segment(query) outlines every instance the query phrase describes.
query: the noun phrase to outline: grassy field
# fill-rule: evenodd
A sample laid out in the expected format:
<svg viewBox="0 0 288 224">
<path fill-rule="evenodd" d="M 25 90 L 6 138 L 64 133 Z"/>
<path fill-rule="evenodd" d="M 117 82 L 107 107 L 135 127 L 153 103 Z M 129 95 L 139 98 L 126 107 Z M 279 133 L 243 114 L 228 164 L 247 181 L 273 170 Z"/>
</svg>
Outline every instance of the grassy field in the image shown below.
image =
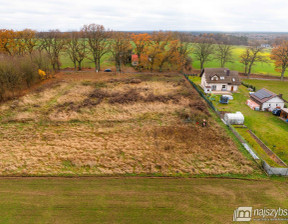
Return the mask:
<svg viewBox="0 0 288 224">
<path fill-rule="evenodd" d="M 198 178 L 186 179 L 178 179 L 122 178 L 48 178 L 44 179 L 34 178 L 17 179 L 1 179 L 0 190 L 0 206 L 1 212 L 0 223 L 20 223 L 24 224 L 43 223 L 59 223 L 63 224 L 74 223 L 152 223 L 232 223 L 233 211 L 240 206 L 253 206 L 253 208 L 288 208 L 287 181 L 269 180 L 261 180 L 213 179 Z"/>
<path fill-rule="evenodd" d="M 280 76 L 279 72 L 274 71 L 274 65 L 272 61 L 268 62 L 270 63 L 256 63 L 256 64 L 252 69 L 252 73 L 255 73 L 260 74 Z M 227 67 L 232 70 L 237 70 L 235 71 L 243 72 L 244 70 L 244 66 L 239 61 L 239 56 L 244 52 L 245 48 L 245 46 L 234 46 L 233 53 L 234 58 L 234 62 L 232 63 L 227 63 L 226 67 Z M 220 67 L 220 63 L 216 60 L 215 59 L 205 64 L 205 67 L 210 68 Z M 193 68 L 198 69 L 200 69 L 200 62 L 196 60 L 194 55 L 192 53 L 193 63 Z M 270 51 L 271 50 L 267 49 L 264 54 L 265 55 L 269 57 Z"/>
<path fill-rule="evenodd" d="M 260 172 L 254 163 L 237 146 L 232 139 L 210 114 L 205 103 L 185 79 L 180 75 L 154 74 L 155 75 L 128 74 L 115 77 L 114 74 L 86 72 L 72 73 L 57 74 L 57 79 L 49 81 L 18 100 L 8 102 L 0 106 L 0 133 L 1 137 L 0 142 L 1 155 L 0 174 L 5 175 L 145 175 L 170 175 L 174 176 L 189 175 L 251 175 Z M 201 124 L 204 118 L 208 121 L 208 126 L 203 128 Z"/>
</svg>

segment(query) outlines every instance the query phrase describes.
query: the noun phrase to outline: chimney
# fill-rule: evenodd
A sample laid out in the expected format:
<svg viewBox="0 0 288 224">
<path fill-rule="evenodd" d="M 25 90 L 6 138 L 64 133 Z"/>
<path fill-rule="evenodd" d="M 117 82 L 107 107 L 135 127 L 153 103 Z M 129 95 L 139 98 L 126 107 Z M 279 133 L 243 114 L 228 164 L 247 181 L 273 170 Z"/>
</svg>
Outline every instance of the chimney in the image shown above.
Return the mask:
<svg viewBox="0 0 288 224">
<path fill-rule="evenodd" d="M 229 76 L 230 74 L 230 70 L 228 68 L 226 71 L 226 75 Z"/>
<path fill-rule="evenodd" d="M 278 96 L 282 99 L 283 99 L 283 94 L 279 94 Z"/>
</svg>

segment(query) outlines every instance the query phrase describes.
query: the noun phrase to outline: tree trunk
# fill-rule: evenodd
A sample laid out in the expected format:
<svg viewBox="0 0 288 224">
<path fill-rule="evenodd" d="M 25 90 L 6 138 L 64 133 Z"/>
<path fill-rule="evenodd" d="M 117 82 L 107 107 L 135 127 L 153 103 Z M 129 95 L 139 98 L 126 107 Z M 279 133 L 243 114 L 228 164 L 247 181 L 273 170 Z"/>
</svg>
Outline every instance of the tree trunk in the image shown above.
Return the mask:
<svg viewBox="0 0 288 224">
<path fill-rule="evenodd" d="M 98 59 L 98 71 L 102 70 L 101 69 L 100 66 L 101 64 L 100 59 Z"/>
<path fill-rule="evenodd" d="M 285 81 L 284 80 L 285 68 L 283 71 L 282 69 L 281 76 L 281 81 Z"/>
<path fill-rule="evenodd" d="M 82 60 L 78 61 L 78 69 L 79 71 L 82 70 Z"/>
<path fill-rule="evenodd" d="M 95 71 L 98 72 L 99 71 L 97 67 L 97 61 L 95 59 L 94 63 L 95 67 Z"/>
<path fill-rule="evenodd" d="M 252 65 L 249 65 L 247 76 L 248 80 L 250 77 L 252 67 Z"/>
<path fill-rule="evenodd" d="M 199 62 L 201 63 L 201 70 L 205 69 L 204 68 L 204 61 Z"/>
</svg>

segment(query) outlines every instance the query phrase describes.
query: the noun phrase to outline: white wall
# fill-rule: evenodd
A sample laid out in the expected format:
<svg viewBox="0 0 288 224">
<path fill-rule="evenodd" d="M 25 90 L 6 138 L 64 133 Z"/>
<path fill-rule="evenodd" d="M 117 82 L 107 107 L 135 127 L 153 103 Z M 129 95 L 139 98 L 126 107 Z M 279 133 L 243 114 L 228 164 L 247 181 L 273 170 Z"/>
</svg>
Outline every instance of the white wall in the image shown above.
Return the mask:
<svg viewBox="0 0 288 224">
<path fill-rule="evenodd" d="M 204 90 L 205 90 L 205 86 L 209 86 L 213 87 L 211 86 L 216 85 L 216 90 L 214 91 L 222 91 L 222 86 L 225 85 L 227 90 L 227 91 L 231 91 L 231 87 L 234 86 L 233 88 L 233 92 L 236 92 L 238 90 L 238 86 L 236 85 L 227 85 L 227 83 L 215 83 L 217 84 L 208 83 L 206 82 L 205 73 L 204 73 L 201 79 L 201 85 Z"/>
<path fill-rule="evenodd" d="M 278 97 L 275 97 L 264 103 L 263 102 L 262 109 L 262 110 L 266 110 L 264 109 L 269 108 L 271 110 L 275 109 L 277 107 L 284 108 L 284 102 L 281 98 L 277 96 Z"/>
</svg>

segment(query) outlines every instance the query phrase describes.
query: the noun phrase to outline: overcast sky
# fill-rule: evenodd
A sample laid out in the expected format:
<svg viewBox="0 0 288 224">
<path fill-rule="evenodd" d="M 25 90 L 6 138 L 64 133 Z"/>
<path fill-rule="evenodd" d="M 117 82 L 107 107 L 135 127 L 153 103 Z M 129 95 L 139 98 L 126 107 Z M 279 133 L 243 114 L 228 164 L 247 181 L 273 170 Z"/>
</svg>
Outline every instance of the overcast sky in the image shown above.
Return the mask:
<svg viewBox="0 0 288 224">
<path fill-rule="evenodd" d="M 101 24 L 110 29 L 123 31 L 144 30 L 161 30 L 196 31 L 261 31 L 288 32 L 288 0 L 7 0 L 0 0 L 0 28 L 20 30 L 26 28 L 35 29 L 39 31 L 43 31 L 51 29 L 59 29 L 63 31 L 79 30 L 83 25 L 92 23 Z"/>
</svg>

